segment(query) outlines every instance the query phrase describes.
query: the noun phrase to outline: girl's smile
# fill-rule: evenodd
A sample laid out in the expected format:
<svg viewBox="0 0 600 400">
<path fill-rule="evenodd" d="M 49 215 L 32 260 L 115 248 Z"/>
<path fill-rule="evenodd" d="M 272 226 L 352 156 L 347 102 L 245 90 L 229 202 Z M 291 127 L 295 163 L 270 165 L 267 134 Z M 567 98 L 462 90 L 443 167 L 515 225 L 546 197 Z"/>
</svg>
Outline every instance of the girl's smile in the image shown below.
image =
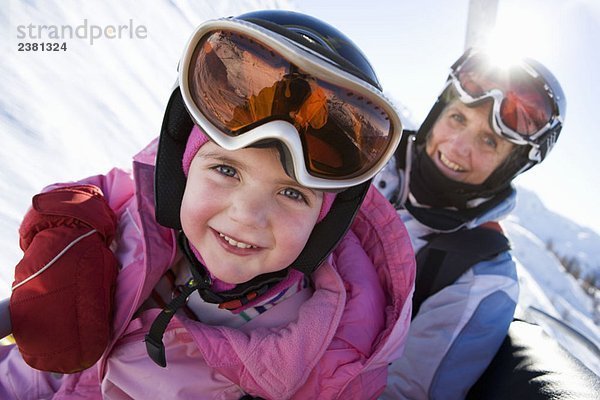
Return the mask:
<svg viewBox="0 0 600 400">
<path fill-rule="evenodd" d="M 281 164 L 277 150 L 273 148 L 246 148 L 230 152 L 210 142 L 201 147 L 192 162 L 189 172 L 181 210 L 182 227 L 191 244 L 199 251 L 207 267 L 214 276 L 225 282 L 235 284 L 246 282 L 258 275 L 284 269 L 295 260 L 304 247 L 317 220 L 321 208 L 323 193 L 301 186 L 286 174 Z"/>
</svg>

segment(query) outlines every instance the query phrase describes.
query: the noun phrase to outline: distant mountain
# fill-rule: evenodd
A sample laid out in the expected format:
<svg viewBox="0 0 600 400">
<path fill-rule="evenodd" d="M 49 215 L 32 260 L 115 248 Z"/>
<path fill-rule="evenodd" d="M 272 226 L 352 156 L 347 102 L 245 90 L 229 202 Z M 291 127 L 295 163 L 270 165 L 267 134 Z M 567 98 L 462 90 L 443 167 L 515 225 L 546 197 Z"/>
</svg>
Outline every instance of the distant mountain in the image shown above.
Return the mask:
<svg viewBox="0 0 600 400">
<path fill-rule="evenodd" d="M 518 187 L 517 206 L 507 220 L 517 223 L 534 234 L 548 247 L 552 248 L 554 252 L 562 257 L 563 261 L 570 262 L 574 268 L 579 268 L 579 279 L 588 279 L 595 283 L 596 287 L 600 287 L 600 235 L 588 228 L 580 226 L 567 218 L 546 208 L 543 203 L 535 193 L 522 187 Z"/>
<path fill-rule="evenodd" d="M 600 375 L 600 310 L 598 297 L 594 298 L 585 292 L 578 281 L 564 270 L 558 259 L 546 249 L 544 244 L 533 234 L 518 224 L 506 221 L 504 228 L 511 241 L 513 249 L 512 253 L 517 263 L 517 269 L 520 288 L 516 317 L 530 321 L 539 325 L 573 355 L 578 358 L 596 374 Z"/>
<path fill-rule="evenodd" d="M 536 194 L 518 186 L 517 206 L 508 218 L 502 221 L 502 225 L 511 242 L 513 256 L 516 260 L 520 286 L 520 291 L 517 312 L 518 316 L 539 324 L 564 347 L 599 376 L 600 374 L 600 291 L 585 286 L 593 279 L 598 288 L 600 271 L 600 236 L 589 229 L 582 227 L 568 219 L 546 208 Z"/>
</svg>

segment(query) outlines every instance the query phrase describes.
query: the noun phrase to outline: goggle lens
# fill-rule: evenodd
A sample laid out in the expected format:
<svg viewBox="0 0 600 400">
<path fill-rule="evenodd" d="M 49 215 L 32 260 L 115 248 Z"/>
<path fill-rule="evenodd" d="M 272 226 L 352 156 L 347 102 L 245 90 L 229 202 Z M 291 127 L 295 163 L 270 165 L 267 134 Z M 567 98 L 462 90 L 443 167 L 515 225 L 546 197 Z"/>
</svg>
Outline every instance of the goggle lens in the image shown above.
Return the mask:
<svg viewBox="0 0 600 400">
<path fill-rule="evenodd" d="M 188 78 L 191 95 L 198 110 L 219 130 L 230 137 L 242 135 L 252 128 L 271 120 L 286 120 L 293 124 L 299 132 L 306 168 L 312 176 L 330 179 L 343 179 L 360 175 L 372 168 L 381 158 L 390 144 L 393 126 L 386 112 L 371 99 L 306 73 L 273 50 L 249 37 L 238 33 L 223 31 L 214 31 L 203 37 L 195 48 L 191 61 Z"/>
<path fill-rule="evenodd" d="M 506 69 L 495 66 L 485 57 L 475 55 L 466 60 L 456 73 L 456 77 L 463 90 L 473 98 L 482 98 L 493 90 L 502 91 L 503 97 L 500 108 L 500 117 L 505 126 L 522 136 L 527 137 L 539 132 L 551 121 L 555 114 L 555 105 L 551 94 L 543 81 L 534 78 L 521 66 L 516 66 Z"/>
</svg>

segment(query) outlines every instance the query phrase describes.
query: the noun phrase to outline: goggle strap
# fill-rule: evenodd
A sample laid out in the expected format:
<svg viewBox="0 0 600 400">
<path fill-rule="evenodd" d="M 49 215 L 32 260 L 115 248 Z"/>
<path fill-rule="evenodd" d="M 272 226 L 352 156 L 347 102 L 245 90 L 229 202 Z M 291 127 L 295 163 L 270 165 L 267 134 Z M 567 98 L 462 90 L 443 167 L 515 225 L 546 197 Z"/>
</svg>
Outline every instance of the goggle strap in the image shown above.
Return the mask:
<svg viewBox="0 0 600 400">
<path fill-rule="evenodd" d="M 542 149 L 546 147 L 542 145 L 543 146 L 529 146 L 531 147 L 528 153 L 528 160 L 534 163 L 539 163 L 544 158 L 546 153 L 546 152 Z"/>
<path fill-rule="evenodd" d="M 371 183 L 371 179 L 357 186 L 352 187 L 344 191 L 337 194 L 331 209 L 324 219 L 315 226 L 304 249 L 294 262 L 290 266 L 308 276 L 313 273 L 316 268 L 321 265 L 345 235 L 352 223 L 367 193 Z"/>
<path fill-rule="evenodd" d="M 451 70 L 452 72 L 456 72 L 457 70 L 471 54 L 473 49 L 474 48 L 469 48 L 468 50 L 464 52 L 462 56 L 451 66 Z M 448 79 L 450 79 L 451 75 L 449 75 Z"/>
<path fill-rule="evenodd" d="M 560 132 L 560 128 L 555 128 L 550 131 L 546 133 L 546 138 L 540 143 L 539 148 L 539 152 L 541 159 L 545 159 L 545 158 L 555 144 L 558 138 Z"/>
</svg>

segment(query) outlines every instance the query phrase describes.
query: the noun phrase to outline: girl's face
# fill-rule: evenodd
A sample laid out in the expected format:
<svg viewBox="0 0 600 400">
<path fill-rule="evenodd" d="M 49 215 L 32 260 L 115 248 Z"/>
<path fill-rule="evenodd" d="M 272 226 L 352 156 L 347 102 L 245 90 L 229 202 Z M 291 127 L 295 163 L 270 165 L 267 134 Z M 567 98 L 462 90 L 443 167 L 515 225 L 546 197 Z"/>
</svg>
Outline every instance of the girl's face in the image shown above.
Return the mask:
<svg viewBox="0 0 600 400">
<path fill-rule="evenodd" d="M 323 193 L 302 187 L 285 173 L 275 149 L 249 148 L 230 152 L 210 142 L 202 146 L 193 160 L 189 172 L 181 208 L 182 228 L 193 246 L 199 251 L 211 273 L 217 278 L 227 283 L 236 284 L 248 281 L 258 275 L 284 269 L 296 259 L 305 245 L 318 217 L 323 199 Z"/>
<path fill-rule="evenodd" d="M 482 184 L 491 174 L 507 157 L 513 149 L 514 145 L 494 132 L 489 124 L 492 102 L 487 102 L 475 107 L 469 107 L 456 99 L 448 104 L 434 125 L 426 146 L 426 151 L 441 172 L 447 177 L 453 180 L 469 184 Z"/>
</svg>

